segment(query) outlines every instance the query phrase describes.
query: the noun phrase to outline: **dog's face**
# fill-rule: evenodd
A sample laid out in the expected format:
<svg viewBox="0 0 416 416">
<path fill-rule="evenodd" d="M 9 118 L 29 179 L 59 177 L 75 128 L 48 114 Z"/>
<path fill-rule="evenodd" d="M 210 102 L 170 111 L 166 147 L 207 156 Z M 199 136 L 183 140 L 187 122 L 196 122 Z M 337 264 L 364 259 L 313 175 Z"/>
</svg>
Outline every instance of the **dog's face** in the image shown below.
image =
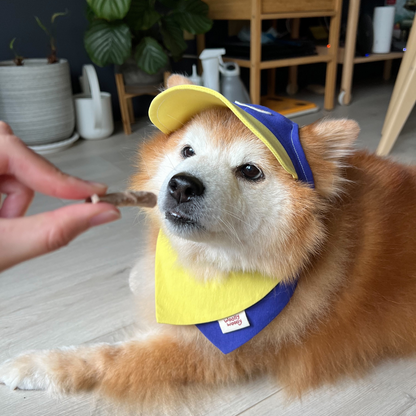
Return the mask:
<svg viewBox="0 0 416 416">
<path fill-rule="evenodd" d="M 249 246 L 257 234 L 264 234 L 272 225 L 284 231 L 287 227 L 287 217 L 290 210 L 289 196 L 284 184 L 279 177 L 283 170 L 279 167 L 266 147 L 227 109 L 207 110 L 193 119 L 186 127 L 172 136 L 171 140 L 176 142 L 166 154 L 158 172 L 159 188 L 158 205 L 163 223 L 170 234 L 188 240 L 227 247 L 244 245 Z"/>
<path fill-rule="evenodd" d="M 196 116 L 180 129 L 168 136 L 160 134 L 142 148 L 142 167 L 145 171 L 133 179 L 133 188 L 153 191 L 158 194 L 158 211 L 152 213 L 166 233 L 177 250 L 182 262 L 205 269 L 213 267 L 222 271 L 241 270 L 260 271 L 267 274 L 282 277 L 295 274 L 312 252 L 317 249 L 324 235 L 321 218 L 325 200 L 333 196 L 339 177 L 337 164 L 331 160 L 325 160 L 320 148 L 313 148 L 316 137 L 311 140 L 312 146 L 304 145 L 309 164 L 319 165 L 314 173 L 317 189 L 313 190 L 307 185 L 295 180 L 282 167 L 265 145 L 246 128 L 229 109 L 219 108 L 204 111 Z"/>
</svg>

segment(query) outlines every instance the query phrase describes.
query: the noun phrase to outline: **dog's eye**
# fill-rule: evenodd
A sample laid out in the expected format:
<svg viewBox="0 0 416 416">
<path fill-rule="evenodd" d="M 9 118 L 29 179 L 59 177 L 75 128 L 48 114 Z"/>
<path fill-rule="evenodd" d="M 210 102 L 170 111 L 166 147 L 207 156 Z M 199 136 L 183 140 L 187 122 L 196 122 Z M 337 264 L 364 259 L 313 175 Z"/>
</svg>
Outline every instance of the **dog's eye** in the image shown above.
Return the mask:
<svg viewBox="0 0 416 416">
<path fill-rule="evenodd" d="M 247 164 L 240 167 L 239 166 L 238 172 L 246 179 L 254 181 L 263 178 L 263 173 L 259 168 L 254 165 L 250 164 Z"/>
<path fill-rule="evenodd" d="M 182 152 L 182 156 L 185 158 L 191 157 L 195 155 L 195 153 L 192 147 L 188 146 L 187 146 L 183 148 L 181 154 Z"/>
</svg>

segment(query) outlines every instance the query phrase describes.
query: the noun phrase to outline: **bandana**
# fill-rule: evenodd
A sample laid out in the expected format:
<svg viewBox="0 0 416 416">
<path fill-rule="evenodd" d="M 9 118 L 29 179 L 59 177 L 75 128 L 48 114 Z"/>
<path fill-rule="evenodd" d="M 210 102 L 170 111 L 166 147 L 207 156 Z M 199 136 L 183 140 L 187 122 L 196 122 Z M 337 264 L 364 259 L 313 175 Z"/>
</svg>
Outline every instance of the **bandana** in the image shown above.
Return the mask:
<svg viewBox="0 0 416 416">
<path fill-rule="evenodd" d="M 156 276 L 156 317 L 158 322 L 177 325 L 195 325 L 218 348 L 226 354 L 236 349 L 251 339 L 263 329 L 284 309 L 294 292 L 297 282 L 297 275 L 287 283 L 281 282 L 281 277 L 269 277 L 257 273 L 237 272 L 222 276 L 205 283 L 200 281 L 178 263 L 177 254 L 171 246 L 169 240 L 161 231 L 157 241 L 155 272 Z M 231 102 L 217 92 L 203 87 L 191 85 L 182 85 L 168 89 L 155 97 L 149 109 L 149 116 L 154 125 L 166 134 L 176 131 L 195 115 L 207 109 L 215 107 L 227 107 L 265 144 L 286 171 L 294 178 L 314 187 L 313 176 L 299 139 L 298 125 L 285 117 L 263 106 Z"/>
</svg>

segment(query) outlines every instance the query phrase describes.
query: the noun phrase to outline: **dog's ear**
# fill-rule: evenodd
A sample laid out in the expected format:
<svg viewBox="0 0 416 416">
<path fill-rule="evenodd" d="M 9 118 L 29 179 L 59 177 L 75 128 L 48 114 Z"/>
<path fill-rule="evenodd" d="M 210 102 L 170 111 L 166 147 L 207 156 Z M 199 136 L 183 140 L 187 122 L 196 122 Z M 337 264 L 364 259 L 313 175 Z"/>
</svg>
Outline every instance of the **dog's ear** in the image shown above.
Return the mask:
<svg viewBox="0 0 416 416">
<path fill-rule="evenodd" d="M 304 127 L 300 129 L 300 139 L 313 174 L 315 182 L 315 187 L 318 192 L 325 197 L 331 198 L 337 195 L 341 190 L 342 184 L 344 180 L 342 176 L 342 170 L 348 163 L 346 159 L 354 152 L 354 143 L 358 136 L 360 129 L 357 123 L 353 120 L 342 119 L 338 120 L 322 120 L 310 125 Z"/>
<path fill-rule="evenodd" d="M 181 75 L 177 74 L 173 74 L 168 77 L 167 82 L 166 88 L 169 88 L 180 85 L 186 85 L 193 84 L 189 79 Z"/>
</svg>

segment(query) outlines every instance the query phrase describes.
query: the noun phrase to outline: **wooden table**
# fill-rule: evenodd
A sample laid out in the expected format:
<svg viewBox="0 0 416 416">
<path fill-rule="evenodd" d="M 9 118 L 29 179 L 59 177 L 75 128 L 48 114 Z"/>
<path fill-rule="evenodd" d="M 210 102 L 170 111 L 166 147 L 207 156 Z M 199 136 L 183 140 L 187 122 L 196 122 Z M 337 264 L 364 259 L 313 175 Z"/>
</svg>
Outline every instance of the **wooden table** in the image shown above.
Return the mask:
<svg viewBox="0 0 416 416">
<path fill-rule="evenodd" d="M 284 0 L 204 0 L 210 7 L 209 17 L 215 20 L 250 20 L 251 37 L 250 42 L 250 59 L 234 59 L 225 57 L 223 61 L 232 60 L 242 67 L 250 68 L 250 97 L 253 104 L 260 104 L 260 89 L 261 69 L 267 69 L 271 71 L 270 82 L 274 84 L 274 69 L 281 67 L 294 67 L 301 65 L 323 62 L 327 64 L 324 107 L 328 110 L 334 109 L 334 101 L 340 24 L 341 12 L 341 0 L 297 0 L 292 2 Z M 263 61 L 261 59 L 261 26 L 263 20 L 287 19 L 288 18 L 297 19 L 311 17 L 325 17 L 330 17 L 329 38 L 329 48 L 324 53 L 318 52 L 318 55 Z M 205 48 L 205 35 L 198 35 L 198 54 Z M 294 74 L 292 70 L 291 78 L 293 83 Z"/>
</svg>

